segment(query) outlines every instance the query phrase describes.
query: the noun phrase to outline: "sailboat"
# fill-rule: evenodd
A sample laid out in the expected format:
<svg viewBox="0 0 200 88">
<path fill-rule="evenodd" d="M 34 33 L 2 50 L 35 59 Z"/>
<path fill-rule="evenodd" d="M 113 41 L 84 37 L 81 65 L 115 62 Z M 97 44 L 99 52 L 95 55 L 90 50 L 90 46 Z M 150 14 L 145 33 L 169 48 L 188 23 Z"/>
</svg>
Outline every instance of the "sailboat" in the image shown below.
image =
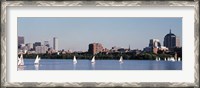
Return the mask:
<svg viewBox="0 0 200 88">
<path fill-rule="evenodd" d="M 19 65 L 21 62 L 20 56 L 19 58 L 18 56 L 18 61 L 17 65 Z"/>
<path fill-rule="evenodd" d="M 171 61 L 173 61 L 174 63 L 175 59 L 174 57 L 173 57 L 171 57 Z"/>
<path fill-rule="evenodd" d="M 91 63 L 95 63 L 95 57 L 94 55 L 91 61 Z"/>
<path fill-rule="evenodd" d="M 77 63 L 76 56 L 74 56 L 73 61 L 74 65 L 75 64 Z"/>
<path fill-rule="evenodd" d="M 164 60 L 166 61 L 168 59 L 165 58 Z"/>
<path fill-rule="evenodd" d="M 121 55 L 119 62 L 122 63 L 123 63 L 123 57 Z"/>
<path fill-rule="evenodd" d="M 20 66 L 21 64 L 21 57 L 22 56 L 18 57 L 18 61 L 17 65 Z"/>
<path fill-rule="evenodd" d="M 24 64 L 23 55 L 21 53 L 20 59 L 18 56 L 18 66 L 23 66 Z"/>
<path fill-rule="evenodd" d="M 160 61 L 160 57 L 159 56 L 158 61 Z"/>
<path fill-rule="evenodd" d="M 24 50 L 24 54 L 28 53 L 27 52 L 27 50 Z"/>
<path fill-rule="evenodd" d="M 160 58 L 156 57 L 156 61 L 160 60 L 158 59 Z"/>
<path fill-rule="evenodd" d="M 37 56 L 34 63 L 35 65 L 39 65 L 40 57 L 38 57 L 38 54 Z"/>
<path fill-rule="evenodd" d="M 179 56 L 178 61 L 181 61 L 181 58 Z"/>
</svg>

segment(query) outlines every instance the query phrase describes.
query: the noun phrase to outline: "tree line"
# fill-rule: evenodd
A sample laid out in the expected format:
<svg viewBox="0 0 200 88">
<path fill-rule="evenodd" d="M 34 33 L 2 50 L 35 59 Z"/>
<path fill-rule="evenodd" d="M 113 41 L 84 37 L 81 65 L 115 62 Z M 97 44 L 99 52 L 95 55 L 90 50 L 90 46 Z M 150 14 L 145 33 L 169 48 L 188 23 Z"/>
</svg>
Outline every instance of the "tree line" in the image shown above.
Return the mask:
<svg viewBox="0 0 200 88">
<path fill-rule="evenodd" d="M 85 52 L 83 53 L 68 53 L 64 54 L 60 53 L 60 54 L 55 53 L 49 54 L 50 53 L 41 54 L 26 54 L 25 53 L 24 58 L 31 59 L 37 58 L 35 57 L 38 55 L 39 55 L 39 57 L 47 59 L 72 59 L 75 55 L 77 59 L 90 59 L 94 56 L 95 56 L 95 59 L 104 60 L 111 60 L 109 59 L 116 60 L 120 60 L 118 59 L 122 56 L 124 60 L 154 60 L 158 57 L 162 60 L 166 59 L 164 58 L 174 57 L 174 54 L 166 53 L 161 53 L 157 54 L 144 52 L 138 54 L 132 53 L 127 52 L 129 53 L 99 53 L 94 55 L 89 53 Z M 180 55 L 177 57 L 181 57 Z"/>
</svg>

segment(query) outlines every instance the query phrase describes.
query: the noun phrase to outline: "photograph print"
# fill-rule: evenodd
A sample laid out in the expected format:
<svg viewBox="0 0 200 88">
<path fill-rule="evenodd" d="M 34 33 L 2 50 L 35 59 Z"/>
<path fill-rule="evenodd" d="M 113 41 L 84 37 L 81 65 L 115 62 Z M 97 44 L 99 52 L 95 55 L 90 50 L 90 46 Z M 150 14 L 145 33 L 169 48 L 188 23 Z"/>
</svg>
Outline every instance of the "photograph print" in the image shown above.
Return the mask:
<svg viewBox="0 0 200 88">
<path fill-rule="evenodd" d="M 182 58 L 182 17 L 115 17 L 17 17 L 17 24 L 18 46 L 18 56 L 16 56 L 17 64 L 18 71 L 31 70 L 182 70 L 182 60 L 185 58 Z"/>
</svg>

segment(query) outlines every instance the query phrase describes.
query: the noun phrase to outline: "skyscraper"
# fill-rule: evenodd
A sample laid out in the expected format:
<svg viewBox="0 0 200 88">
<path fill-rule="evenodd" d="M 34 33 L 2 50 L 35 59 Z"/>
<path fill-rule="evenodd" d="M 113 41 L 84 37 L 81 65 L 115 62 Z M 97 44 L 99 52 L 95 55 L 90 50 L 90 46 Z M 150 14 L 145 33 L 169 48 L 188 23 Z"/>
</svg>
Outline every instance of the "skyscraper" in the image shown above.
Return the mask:
<svg viewBox="0 0 200 88">
<path fill-rule="evenodd" d="M 161 46 L 161 45 L 158 39 L 150 39 L 149 46 L 150 47 L 156 48 L 160 48 Z"/>
<path fill-rule="evenodd" d="M 178 37 L 176 37 L 176 47 L 181 47 L 180 40 L 180 38 Z"/>
<path fill-rule="evenodd" d="M 159 49 L 160 47 L 161 49 L 161 45 L 159 40 L 157 39 L 150 39 L 149 43 L 149 47 L 144 48 L 144 51 L 147 52 L 152 52 L 156 54 L 157 54 L 157 53 Z"/>
<path fill-rule="evenodd" d="M 18 46 L 21 46 L 19 45 L 24 44 L 24 37 L 22 36 L 18 36 Z"/>
<path fill-rule="evenodd" d="M 53 49 L 57 51 L 58 49 L 58 38 L 54 37 L 53 40 Z"/>
<path fill-rule="evenodd" d="M 178 42 L 176 42 L 177 38 L 176 40 L 176 35 L 172 33 L 171 32 L 171 28 L 170 31 L 164 38 L 164 46 L 165 46 L 170 49 L 172 49 L 176 47 L 176 43 Z"/>
<path fill-rule="evenodd" d="M 103 51 L 103 48 L 102 44 L 98 43 L 93 43 L 89 44 L 89 47 L 88 52 L 92 54 L 96 54 Z"/>
</svg>

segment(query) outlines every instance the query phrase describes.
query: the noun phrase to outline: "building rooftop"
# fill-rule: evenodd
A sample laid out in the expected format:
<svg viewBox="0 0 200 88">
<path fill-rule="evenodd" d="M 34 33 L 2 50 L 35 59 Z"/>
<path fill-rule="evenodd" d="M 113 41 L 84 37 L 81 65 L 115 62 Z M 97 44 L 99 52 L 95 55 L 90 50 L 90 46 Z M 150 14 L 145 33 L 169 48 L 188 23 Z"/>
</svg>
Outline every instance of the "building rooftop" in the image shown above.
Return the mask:
<svg viewBox="0 0 200 88">
<path fill-rule="evenodd" d="M 175 34 L 171 33 L 171 28 L 170 31 L 165 37 L 170 36 L 177 36 Z"/>
</svg>

